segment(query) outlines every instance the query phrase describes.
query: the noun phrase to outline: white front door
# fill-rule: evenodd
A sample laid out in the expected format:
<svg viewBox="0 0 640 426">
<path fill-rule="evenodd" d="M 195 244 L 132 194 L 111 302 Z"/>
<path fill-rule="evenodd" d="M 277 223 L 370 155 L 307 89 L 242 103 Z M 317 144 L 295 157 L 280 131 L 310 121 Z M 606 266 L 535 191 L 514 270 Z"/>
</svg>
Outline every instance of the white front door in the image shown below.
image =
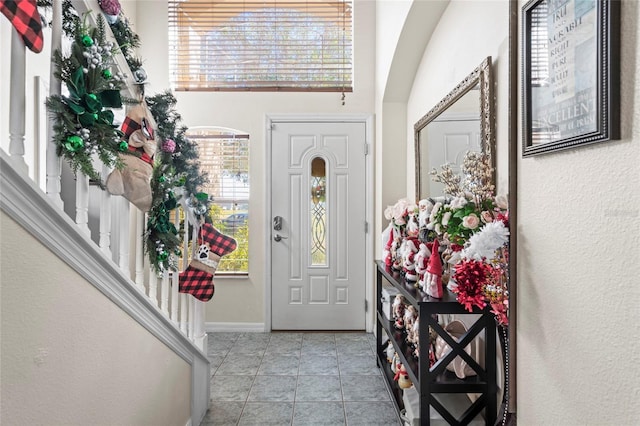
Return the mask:
<svg viewBox="0 0 640 426">
<path fill-rule="evenodd" d="M 271 244 L 272 256 L 271 299 L 272 330 L 365 330 L 365 212 L 365 148 L 366 134 L 364 122 L 275 122 L 272 126 L 271 203 L 272 209 Z"/>
</svg>

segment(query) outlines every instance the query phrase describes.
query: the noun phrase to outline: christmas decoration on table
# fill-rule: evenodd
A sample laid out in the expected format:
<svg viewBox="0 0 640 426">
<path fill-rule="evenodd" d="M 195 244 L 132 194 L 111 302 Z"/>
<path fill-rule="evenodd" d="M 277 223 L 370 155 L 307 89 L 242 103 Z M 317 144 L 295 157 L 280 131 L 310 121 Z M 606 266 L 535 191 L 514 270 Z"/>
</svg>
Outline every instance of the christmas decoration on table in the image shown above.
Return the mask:
<svg viewBox="0 0 640 426">
<path fill-rule="evenodd" d="M 406 300 L 404 296 L 400 294 L 397 294 L 394 299 L 394 301 L 392 305 L 392 309 L 394 321 L 394 327 L 399 330 L 404 329 L 404 317 L 406 305 Z"/>
<path fill-rule="evenodd" d="M 69 57 L 64 55 L 58 50 L 54 52 L 53 61 L 55 68 L 55 76 L 61 80 L 68 90 L 68 96 L 55 95 L 47 98 L 46 104 L 54 122 L 54 140 L 57 146 L 57 154 L 68 162 L 75 173 L 80 171 L 103 186 L 99 172 L 95 170 L 92 157 L 96 155 L 106 166 L 119 168 L 123 166 L 119 156 L 123 134 L 114 123 L 114 114 L 111 108 L 122 108 L 121 90 L 124 74 L 113 70 L 114 62 L 113 56 L 117 51 L 117 47 L 112 43 L 105 40 L 104 21 L 100 15 L 97 20 L 97 28 L 86 25 L 86 17 L 81 23 L 78 19 Z"/>
<path fill-rule="evenodd" d="M 107 190 L 113 195 L 122 195 L 143 212 L 147 212 L 151 207 L 153 201 L 151 183 L 151 177 L 153 172 L 154 158 L 158 145 L 158 141 L 156 137 L 155 122 L 146 104 L 142 102 L 130 108 L 122 125 L 122 130 L 126 140 L 119 143 L 120 157 L 123 167 L 113 170 L 108 177 L 106 184 Z M 163 179 L 162 175 L 157 179 Z"/>
<path fill-rule="evenodd" d="M 415 321 L 418 317 L 417 309 L 412 305 L 408 305 L 405 310 L 404 319 L 404 325 L 406 336 L 406 340 L 408 343 L 412 343 L 412 334 L 413 328 Z"/>
<path fill-rule="evenodd" d="M 420 289 L 423 287 L 424 279 L 426 273 L 429 260 L 431 253 L 426 243 L 420 243 L 419 247 L 418 252 L 415 256 L 415 269 L 417 280 L 417 285 Z"/>
<path fill-rule="evenodd" d="M 409 202 L 406 198 L 398 200 L 393 206 L 388 206 L 385 210 L 384 215 L 386 219 L 390 221 L 390 236 L 385 247 L 389 257 L 384 261 L 391 264 L 391 269 L 398 272 L 404 272 L 403 264 L 409 254 L 405 250 L 410 249 L 417 253 L 417 244 L 415 244 L 415 250 L 409 245 L 406 242 L 407 237 L 414 239 L 419 235 L 419 228 L 416 215 L 418 211 L 418 206 Z"/>
<path fill-rule="evenodd" d="M 0 11 L 5 15 L 22 39 L 26 47 L 35 53 L 41 52 L 44 44 L 41 18 L 37 8 L 37 2 L 34 0 L 22 0 L 18 1 L 4 0 L 0 0 Z"/>
<path fill-rule="evenodd" d="M 397 364 L 395 373 L 394 380 L 398 382 L 398 386 L 402 389 L 406 389 L 411 387 L 413 385 L 409 377 L 406 368 L 401 362 Z"/>
<path fill-rule="evenodd" d="M 475 152 L 468 152 L 465 156 L 462 168 L 462 178 L 453 173 L 450 165 L 444 165 L 441 172 L 431 171 L 434 181 L 445 184 L 445 193 L 450 197 L 448 201 L 434 204 L 427 226 L 446 247 L 443 256 L 455 271 L 450 275 L 453 281 L 450 287 L 457 296 L 457 300 L 470 312 L 474 307 L 483 308 L 489 303 L 499 324 L 508 326 L 508 257 L 509 229 L 507 200 L 505 196 L 495 196 L 492 182 L 493 170 L 490 157 L 486 154 Z"/>
<path fill-rule="evenodd" d="M 181 240 L 177 230 L 173 225 L 169 225 L 171 213 L 180 203 L 184 204 L 186 213 L 202 215 L 208 211 L 208 195 L 198 190 L 206 180 L 206 175 L 200 172 L 196 144 L 185 137 L 186 127 L 180 125 L 181 116 L 175 110 L 176 100 L 170 92 L 144 98 L 156 122 L 158 138 L 162 141 L 160 148 L 156 153 L 153 174 L 151 179 L 152 203 L 148 213 L 147 227 L 144 236 L 145 251 L 154 270 L 160 272 L 167 270 L 177 271 L 177 256 L 179 256 Z M 194 216 L 190 222 L 200 223 Z"/>
<path fill-rule="evenodd" d="M 402 258 L 403 272 L 405 279 L 408 283 L 417 283 L 417 278 L 415 257 L 418 252 L 418 248 L 419 242 L 417 238 L 407 237 L 403 240 L 402 247 Z"/>
<path fill-rule="evenodd" d="M 442 275 L 443 271 L 441 259 L 439 251 L 439 244 L 437 238 L 433 243 L 429 260 L 425 275 L 425 279 L 423 291 L 433 298 L 437 298 L 439 299 L 443 297 Z"/>
<path fill-rule="evenodd" d="M 197 236 L 198 250 L 194 254 L 189 265 L 184 271 L 179 274 L 179 292 L 190 294 L 202 301 L 207 301 L 211 299 L 214 293 L 214 285 L 213 276 L 222 257 L 232 252 L 236 249 L 237 245 L 236 241 L 232 238 L 221 233 L 210 223 L 203 223 L 197 231 Z"/>
</svg>

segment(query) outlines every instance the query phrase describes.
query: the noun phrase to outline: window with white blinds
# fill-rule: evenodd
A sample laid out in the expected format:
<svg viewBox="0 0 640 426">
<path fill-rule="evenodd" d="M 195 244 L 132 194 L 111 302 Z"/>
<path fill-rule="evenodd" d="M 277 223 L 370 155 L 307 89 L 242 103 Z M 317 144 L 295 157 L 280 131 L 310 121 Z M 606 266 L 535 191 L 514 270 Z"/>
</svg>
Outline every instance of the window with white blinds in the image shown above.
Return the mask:
<svg viewBox="0 0 640 426">
<path fill-rule="evenodd" d="M 169 1 L 169 50 L 171 79 L 174 90 L 205 91 L 209 90 L 314 91 L 352 92 L 352 0 L 321 1 L 317 0 L 223 0 L 217 1 L 195 0 Z"/>
<path fill-rule="evenodd" d="M 216 274 L 247 274 L 249 265 L 248 261 L 249 223 L 249 135 L 231 132 L 227 129 L 213 128 L 190 128 L 186 136 L 196 143 L 198 147 L 200 170 L 207 175 L 208 182 L 202 185 L 202 191 L 208 194 L 211 201 L 208 213 L 213 225 L 221 232 L 236 239 L 237 247 L 235 251 L 223 257 L 218 266 Z"/>
</svg>

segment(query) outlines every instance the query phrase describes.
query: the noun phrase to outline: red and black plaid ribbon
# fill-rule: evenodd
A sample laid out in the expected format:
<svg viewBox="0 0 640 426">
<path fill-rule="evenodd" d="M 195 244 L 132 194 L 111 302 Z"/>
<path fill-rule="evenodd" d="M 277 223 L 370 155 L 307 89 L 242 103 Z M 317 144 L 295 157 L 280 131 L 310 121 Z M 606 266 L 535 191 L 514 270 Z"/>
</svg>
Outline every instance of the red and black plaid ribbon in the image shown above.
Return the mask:
<svg viewBox="0 0 640 426">
<path fill-rule="evenodd" d="M 41 52 L 43 47 L 43 35 L 41 18 L 37 9 L 36 0 L 22 0 L 18 1 L 4 0 L 0 0 L 0 10 L 9 20 L 22 38 L 27 48 L 36 53 Z"/>
<path fill-rule="evenodd" d="M 127 116 L 126 116 L 122 124 L 121 129 L 124 134 L 125 138 L 127 139 L 130 137 L 133 132 L 141 128 L 140 124 L 132 119 L 131 117 Z"/>
<path fill-rule="evenodd" d="M 201 228 L 201 240 L 206 243 L 209 243 L 209 247 L 212 252 L 221 257 L 234 251 L 237 246 L 236 240 L 219 232 L 215 227 L 209 223 L 204 223 Z"/>
<path fill-rule="evenodd" d="M 189 265 L 184 271 L 179 274 L 179 292 L 190 294 L 200 300 L 205 302 L 210 300 L 214 293 L 214 288 L 213 275 L 203 271 L 196 269 Z"/>
</svg>

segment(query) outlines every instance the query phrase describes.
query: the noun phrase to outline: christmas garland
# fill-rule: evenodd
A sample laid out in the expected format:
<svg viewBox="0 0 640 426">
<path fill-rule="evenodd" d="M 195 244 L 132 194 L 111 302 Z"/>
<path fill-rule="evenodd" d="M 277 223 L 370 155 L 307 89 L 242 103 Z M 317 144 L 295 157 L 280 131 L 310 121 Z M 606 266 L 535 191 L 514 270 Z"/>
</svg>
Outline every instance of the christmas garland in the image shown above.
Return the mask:
<svg viewBox="0 0 640 426">
<path fill-rule="evenodd" d="M 124 81 L 124 75 L 112 73 L 113 57 L 119 48 L 141 88 L 147 77 L 140 60 L 132 53 L 140 44 L 139 36 L 131 30 L 117 0 L 100 0 L 99 4 L 119 46 L 105 40 L 105 22 L 102 15 L 98 16 L 96 29 L 86 26 L 86 16 L 83 23 L 69 0 L 63 0 L 63 32 L 73 39 L 71 56 L 65 58 L 58 50 L 54 54 L 55 75 L 68 87 L 69 96 L 52 96 L 47 99 L 47 106 L 54 120 L 54 129 L 58 155 L 65 158 L 75 172 L 81 171 L 104 187 L 99 174 L 92 166 L 95 153 L 106 166 L 123 167 L 117 154 L 128 151 L 127 142 L 123 140 L 123 133 L 113 125 L 113 113 L 109 108 L 122 108 L 122 100 L 119 93 Z M 153 199 L 144 236 L 144 250 L 156 272 L 178 269 L 177 260 L 181 253 L 182 242 L 179 231 L 171 220 L 171 213 L 178 207 L 178 202 L 184 193 L 188 210 L 198 216 L 206 215 L 209 209 L 209 196 L 198 190 L 208 179 L 199 169 L 197 145 L 185 136 L 188 127 L 179 125 L 181 117 L 175 110 L 176 99 L 170 91 L 144 99 L 157 123 L 157 134 L 163 142 L 156 156 L 151 182 Z M 38 0 L 38 8 L 51 9 L 51 0 Z"/>
<path fill-rule="evenodd" d="M 54 52 L 53 62 L 55 68 L 54 75 L 64 83 L 69 93 L 68 96 L 55 95 L 47 98 L 46 104 L 54 122 L 54 138 L 57 148 L 57 155 L 65 158 L 75 173 L 80 171 L 104 187 L 99 172 L 95 170 L 92 157 L 96 155 L 107 167 L 123 167 L 117 153 L 127 151 L 127 143 L 122 140 L 123 134 L 113 123 L 114 115 L 110 108 L 122 108 L 120 92 L 125 76 L 119 72 L 114 74 L 111 68 L 114 64 L 113 55 L 118 52 L 118 47 L 105 39 L 105 24 L 102 16 L 98 16 L 96 28 L 87 25 L 85 15 L 82 22 L 76 17 L 75 29 L 70 56 L 64 57 L 59 49 Z"/>
<path fill-rule="evenodd" d="M 208 211 L 208 195 L 197 190 L 206 180 L 206 176 L 200 173 L 198 158 L 197 145 L 185 137 L 187 128 L 179 125 L 181 117 L 175 110 L 176 99 L 169 90 L 161 94 L 146 98 L 146 102 L 157 124 L 157 133 L 163 142 L 160 150 L 156 155 L 151 184 L 153 196 L 152 206 L 148 213 L 147 227 L 144 235 L 145 251 L 154 269 L 158 272 L 166 270 L 177 270 L 177 258 L 180 254 L 181 239 L 178 231 L 171 220 L 171 213 L 178 205 L 179 196 L 176 192 L 183 191 L 185 195 L 195 194 L 187 198 L 187 204 L 197 215 L 199 211 Z"/>
</svg>

